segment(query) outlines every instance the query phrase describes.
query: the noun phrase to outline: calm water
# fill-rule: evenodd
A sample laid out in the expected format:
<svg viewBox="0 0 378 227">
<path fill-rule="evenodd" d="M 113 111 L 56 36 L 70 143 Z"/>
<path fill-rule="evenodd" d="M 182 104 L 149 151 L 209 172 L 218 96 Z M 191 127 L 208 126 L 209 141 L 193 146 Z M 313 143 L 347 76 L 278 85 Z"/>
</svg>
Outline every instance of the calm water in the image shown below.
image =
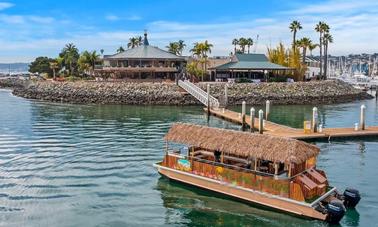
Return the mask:
<svg viewBox="0 0 378 227">
<path fill-rule="evenodd" d="M 0 90 L 0 226 L 162 226 L 166 225 L 191 226 L 328 226 L 323 222 L 301 219 L 284 214 L 265 210 L 217 196 L 207 192 L 172 183 L 158 175 L 151 165 L 162 158 L 164 144 L 161 138 L 166 132 L 172 122 L 180 121 L 207 124 L 206 118 L 199 107 L 155 107 L 96 105 L 78 105 L 56 104 L 26 100 L 11 95 L 9 91 Z M 378 138 L 371 139 L 335 140 L 316 143 L 322 150 L 318 162 L 319 168 L 326 170 L 331 183 L 343 190 L 347 186 L 357 187 L 361 192 L 363 198 L 356 210 L 349 211 L 341 222 L 341 226 L 378 226 Z M 320 117 L 325 126 L 352 126 L 358 119 L 360 102 L 346 104 L 320 106 Z M 274 121 L 293 126 L 300 127 L 305 119 L 310 119 L 312 106 L 272 106 L 272 117 Z M 378 112 L 375 100 L 363 101 L 367 106 L 367 123 L 378 125 Z M 238 126 L 213 118 L 208 122 L 212 126 L 238 129 Z"/>
</svg>

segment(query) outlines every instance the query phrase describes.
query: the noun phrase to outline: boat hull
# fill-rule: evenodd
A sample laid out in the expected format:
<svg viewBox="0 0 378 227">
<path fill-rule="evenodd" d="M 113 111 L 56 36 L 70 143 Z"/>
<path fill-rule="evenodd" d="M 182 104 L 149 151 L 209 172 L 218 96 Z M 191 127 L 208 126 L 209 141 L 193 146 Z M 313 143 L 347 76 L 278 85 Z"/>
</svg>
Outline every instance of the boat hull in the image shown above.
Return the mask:
<svg viewBox="0 0 378 227">
<path fill-rule="evenodd" d="M 182 171 L 177 170 L 162 166 L 158 164 L 154 164 L 160 174 L 170 179 L 190 185 L 194 186 L 219 193 L 245 201 L 253 203 L 271 208 L 298 216 L 303 217 L 321 220 L 326 220 L 327 215 L 321 213 L 317 211 L 312 207 L 308 204 L 301 202 L 277 196 L 262 192 L 244 188 L 204 177 Z"/>
</svg>

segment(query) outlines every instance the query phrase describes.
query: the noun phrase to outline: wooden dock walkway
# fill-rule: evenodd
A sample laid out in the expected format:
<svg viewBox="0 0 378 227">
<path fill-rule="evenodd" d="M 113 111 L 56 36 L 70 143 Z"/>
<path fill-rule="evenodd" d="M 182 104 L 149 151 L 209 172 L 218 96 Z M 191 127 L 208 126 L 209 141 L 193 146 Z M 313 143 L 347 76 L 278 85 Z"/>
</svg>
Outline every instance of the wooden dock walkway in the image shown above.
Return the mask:
<svg viewBox="0 0 378 227">
<path fill-rule="evenodd" d="M 359 130 L 357 131 L 353 128 L 325 128 L 320 132 L 311 132 L 305 133 L 304 129 L 293 128 L 288 126 L 282 125 L 269 121 L 264 120 L 264 134 L 276 136 L 286 137 L 298 139 L 325 139 L 347 137 L 375 136 L 378 136 L 378 126 L 365 127 L 365 130 Z M 210 108 L 210 114 L 212 115 L 231 122 L 242 125 L 242 117 L 241 113 L 240 113 L 226 109 L 218 109 Z M 245 123 L 251 128 L 250 120 L 250 116 L 246 114 L 245 119 Z M 255 117 L 254 125 L 257 130 L 259 127 L 259 120 Z M 203 110 L 207 111 L 207 107 Z"/>
</svg>

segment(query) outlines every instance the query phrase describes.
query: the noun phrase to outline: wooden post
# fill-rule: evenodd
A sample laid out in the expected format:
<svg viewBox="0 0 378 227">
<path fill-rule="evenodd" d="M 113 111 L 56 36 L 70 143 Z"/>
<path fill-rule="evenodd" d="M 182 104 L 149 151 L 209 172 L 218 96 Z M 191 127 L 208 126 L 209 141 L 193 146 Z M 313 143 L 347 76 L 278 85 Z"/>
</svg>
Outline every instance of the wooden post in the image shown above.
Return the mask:
<svg viewBox="0 0 378 227">
<path fill-rule="evenodd" d="M 289 164 L 288 177 L 291 177 L 292 171 L 292 163 Z"/>
<path fill-rule="evenodd" d="M 221 152 L 221 162 L 223 165 L 224 161 L 224 152 Z"/>
<path fill-rule="evenodd" d="M 242 103 L 242 130 L 244 131 L 246 127 L 245 128 L 246 122 L 245 118 L 246 112 L 246 103 L 244 100 Z"/>
<path fill-rule="evenodd" d="M 255 109 L 252 107 L 250 110 L 250 132 L 252 133 L 254 132 L 254 128 L 255 114 Z"/>
<path fill-rule="evenodd" d="M 274 167 L 275 173 L 273 174 L 278 175 L 278 164 L 276 163 L 274 163 Z"/>
<path fill-rule="evenodd" d="M 263 114 L 264 116 L 263 110 L 259 110 L 259 133 L 262 134 L 263 134 L 263 129 L 264 131 L 263 127 L 264 129 L 263 123 L 264 119 L 263 118 Z"/>
<path fill-rule="evenodd" d="M 360 112 L 360 128 L 361 130 L 365 130 L 365 117 L 366 107 L 365 105 L 361 105 Z"/>
<path fill-rule="evenodd" d="M 258 162 L 257 158 L 255 158 L 254 165 L 254 171 L 257 171 L 257 162 Z"/>
<path fill-rule="evenodd" d="M 265 118 L 267 121 L 270 113 L 270 106 L 271 104 L 269 100 L 267 100 L 266 103 L 266 111 L 265 115 L 266 114 Z"/>
<path fill-rule="evenodd" d="M 315 107 L 313 108 L 312 121 L 312 129 L 315 134 L 317 132 L 318 122 L 317 123 L 318 119 L 318 111 L 317 107 Z"/>
<path fill-rule="evenodd" d="M 224 101 L 225 103 L 224 104 L 226 108 L 228 104 L 228 85 L 226 82 L 224 89 Z"/>
</svg>

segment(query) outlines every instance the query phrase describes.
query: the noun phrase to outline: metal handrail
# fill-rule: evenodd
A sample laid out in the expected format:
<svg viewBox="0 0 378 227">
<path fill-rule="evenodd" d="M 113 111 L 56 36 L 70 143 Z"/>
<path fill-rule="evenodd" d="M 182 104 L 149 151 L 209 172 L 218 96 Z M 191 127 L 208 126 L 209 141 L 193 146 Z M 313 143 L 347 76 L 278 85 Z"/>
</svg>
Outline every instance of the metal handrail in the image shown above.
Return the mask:
<svg viewBox="0 0 378 227">
<path fill-rule="evenodd" d="M 209 99 L 208 101 L 208 96 L 207 92 L 206 92 L 194 84 L 186 80 L 185 81 L 181 80 L 179 80 L 178 83 L 178 85 L 194 97 L 206 106 L 207 106 L 209 102 L 210 106 L 210 107 L 219 108 L 219 101 L 214 97 L 210 95 L 209 94 Z"/>
</svg>

